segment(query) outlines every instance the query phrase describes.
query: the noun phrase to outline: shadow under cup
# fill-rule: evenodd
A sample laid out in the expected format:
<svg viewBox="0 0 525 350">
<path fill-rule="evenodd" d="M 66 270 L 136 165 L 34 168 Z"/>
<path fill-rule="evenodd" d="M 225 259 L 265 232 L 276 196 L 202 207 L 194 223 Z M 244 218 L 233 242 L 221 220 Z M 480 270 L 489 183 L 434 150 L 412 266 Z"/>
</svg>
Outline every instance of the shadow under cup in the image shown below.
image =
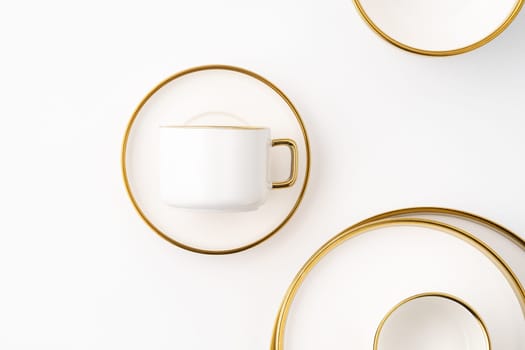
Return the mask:
<svg viewBox="0 0 525 350">
<path fill-rule="evenodd" d="M 160 191 L 162 201 L 168 205 L 180 208 L 227 211 L 245 211 L 257 209 L 266 199 L 270 189 L 275 188 L 292 186 L 297 176 L 297 148 L 294 141 L 286 139 L 271 140 L 270 128 L 260 127 L 217 126 L 160 126 Z M 281 145 L 288 146 L 292 153 L 292 166 L 290 178 L 285 181 L 271 184 L 270 175 L 270 147 Z"/>
</svg>

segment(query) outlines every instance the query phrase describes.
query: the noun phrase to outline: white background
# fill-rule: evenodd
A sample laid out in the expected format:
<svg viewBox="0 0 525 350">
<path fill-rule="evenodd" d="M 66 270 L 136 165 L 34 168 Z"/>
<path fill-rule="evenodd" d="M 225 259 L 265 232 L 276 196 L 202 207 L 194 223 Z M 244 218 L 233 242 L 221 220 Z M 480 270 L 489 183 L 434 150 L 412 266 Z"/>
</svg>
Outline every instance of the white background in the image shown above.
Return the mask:
<svg viewBox="0 0 525 350">
<path fill-rule="evenodd" d="M 525 18 L 522 14 L 497 40 L 471 53 L 449 58 L 430 58 L 407 53 L 385 43 L 365 25 L 349 0 L 313 1 L 298 0 L 236 1 L 105 1 L 77 2 L 52 0 L 5 2 L 0 5 L 1 182 L 0 265 L 0 349 L 267 349 L 279 302 L 295 273 L 310 254 L 327 239 L 358 220 L 386 210 L 417 205 L 449 206 L 492 218 L 525 237 L 525 116 L 522 108 L 525 89 Z M 290 223 L 275 237 L 248 252 L 223 257 L 203 256 L 180 250 L 154 235 L 136 214 L 124 190 L 120 170 L 120 149 L 125 126 L 134 108 L 150 88 L 169 75 L 192 66 L 214 63 L 234 64 L 258 72 L 279 86 L 295 102 L 309 131 L 313 158 L 311 180 L 303 203 Z"/>
</svg>

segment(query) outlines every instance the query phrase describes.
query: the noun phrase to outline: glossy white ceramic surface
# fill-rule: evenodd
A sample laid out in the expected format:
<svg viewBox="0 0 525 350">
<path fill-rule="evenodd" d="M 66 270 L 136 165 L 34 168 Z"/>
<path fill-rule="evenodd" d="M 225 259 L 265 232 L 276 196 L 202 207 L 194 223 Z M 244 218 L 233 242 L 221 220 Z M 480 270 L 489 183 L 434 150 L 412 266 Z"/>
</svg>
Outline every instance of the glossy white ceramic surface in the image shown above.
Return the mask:
<svg viewBox="0 0 525 350">
<path fill-rule="evenodd" d="M 190 73 L 174 80 L 165 85 L 150 98 L 135 120 L 128 141 L 126 166 L 130 187 L 138 204 L 152 223 L 168 236 L 183 244 L 201 249 L 214 250 L 224 250 L 242 247 L 264 237 L 282 223 L 296 203 L 306 179 L 307 163 L 306 143 L 295 115 L 283 98 L 268 86 L 251 76 L 230 70 L 212 69 Z M 288 188 L 269 191 L 265 201 L 255 210 L 220 210 L 188 210 L 168 205 L 162 200 L 159 183 L 161 166 L 159 126 L 180 126 L 231 126 L 242 127 L 263 126 L 270 129 L 273 139 L 289 138 L 297 141 L 299 170 L 296 183 Z M 273 147 L 270 151 L 270 178 L 272 182 L 285 180 L 290 175 L 290 151 L 284 147 Z M 192 152 L 186 147 L 186 152 Z"/>
<path fill-rule="evenodd" d="M 379 330 L 377 339 L 376 350 L 489 350 L 489 341 L 481 320 L 476 317 L 466 306 L 459 302 L 451 299 L 439 296 L 423 296 L 408 301 L 396 307 L 387 317 Z"/>
<path fill-rule="evenodd" d="M 511 14 L 515 8 L 519 0 L 402 0 L 398 1 L 382 0 L 358 0 L 367 15 L 381 31 L 393 39 L 405 45 L 422 50 L 435 51 L 444 51 L 460 49 L 478 42 L 489 36 L 501 26 Z"/>
<path fill-rule="evenodd" d="M 490 246 L 497 254 L 503 258 L 520 280 L 521 284 L 525 286 L 525 252 L 522 246 L 515 243 L 502 232 L 496 228 L 484 224 L 471 218 L 438 213 L 426 212 L 423 210 L 409 214 L 395 215 L 390 217 L 403 217 L 420 218 L 443 222 L 469 232 Z M 525 338 L 524 345 L 525 347 Z"/>
<path fill-rule="evenodd" d="M 430 291 L 436 291 L 456 296 L 473 307 L 484 321 L 490 334 L 494 349 L 521 350 L 525 343 L 525 322 L 519 302 L 511 286 L 493 262 L 473 246 L 458 238 L 429 227 L 401 226 L 378 228 L 344 242 L 325 256 L 305 278 L 291 306 L 284 336 L 284 349 L 289 350 L 371 348 L 378 325 L 388 311 L 399 302 L 409 296 Z"/>
<path fill-rule="evenodd" d="M 178 127 L 160 126 L 160 194 L 163 201 L 169 205 L 182 208 L 217 210 L 254 210 L 264 202 L 271 185 L 269 174 L 269 150 L 271 146 L 270 130 L 266 128 L 210 127 Z"/>
</svg>

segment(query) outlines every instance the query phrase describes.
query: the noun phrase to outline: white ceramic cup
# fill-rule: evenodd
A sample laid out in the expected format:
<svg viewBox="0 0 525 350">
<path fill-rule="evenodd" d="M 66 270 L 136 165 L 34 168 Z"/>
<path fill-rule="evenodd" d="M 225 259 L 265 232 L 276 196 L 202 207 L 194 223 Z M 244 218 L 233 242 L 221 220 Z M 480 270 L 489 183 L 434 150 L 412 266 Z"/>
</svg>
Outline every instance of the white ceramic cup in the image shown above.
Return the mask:
<svg viewBox="0 0 525 350">
<path fill-rule="evenodd" d="M 160 192 L 162 201 L 168 205 L 181 208 L 234 211 L 244 211 L 257 209 L 265 200 L 270 189 L 290 187 L 294 184 L 297 176 L 298 153 L 296 143 L 289 139 L 270 139 L 270 128 L 258 127 L 216 126 L 178 126 L 162 125 L 160 129 Z M 289 178 L 285 181 L 272 183 L 269 177 L 270 173 L 269 151 L 272 146 L 288 146 L 291 152 L 291 169 Z"/>
</svg>

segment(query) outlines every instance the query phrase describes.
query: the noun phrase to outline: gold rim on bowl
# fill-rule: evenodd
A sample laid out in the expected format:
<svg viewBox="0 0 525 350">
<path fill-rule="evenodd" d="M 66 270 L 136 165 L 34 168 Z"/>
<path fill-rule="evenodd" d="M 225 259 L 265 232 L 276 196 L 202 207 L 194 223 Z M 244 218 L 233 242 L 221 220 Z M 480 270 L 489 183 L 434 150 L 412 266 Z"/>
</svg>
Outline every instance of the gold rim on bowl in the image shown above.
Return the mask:
<svg viewBox="0 0 525 350">
<path fill-rule="evenodd" d="M 379 339 L 382 331 L 385 324 L 392 314 L 396 311 L 402 306 L 414 300 L 427 297 L 434 297 L 447 299 L 452 301 L 460 305 L 469 312 L 476 321 L 480 327 L 483 333 L 485 341 L 487 345 L 487 350 L 491 350 L 492 347 L 488 330 L 485 323 L 477 311 L 470 305 L 465 301 L 453 295 L 447 293 L 437 292 L 428 292 L 414 295 L 403 300 L 390 309 L 380 322 L 376 331 L 374 338 L 373 350 L 379 350 Z"/>
<path fill-rule="evenodd" d="M 499 27 L 495 29 L 492 33 L 476 42 L 464 47 L 448 50 L 426 50 L 410 46 L 399 41 L 390 36 L 381 29 L 370 17 L 366 12 L 360 0 L 353 0 L 356 7 L 360 15 L 370 28 L 386 41 L 403 50 L 421 55 L 432 56 L 451 56 L 466 53 L 481 47 L 487 44 L 501 34 L 513 21 L 516 18 L 524 4 L 525 0 L 517 0 L 516 4 L 508 16 Z"/>
</svg>

